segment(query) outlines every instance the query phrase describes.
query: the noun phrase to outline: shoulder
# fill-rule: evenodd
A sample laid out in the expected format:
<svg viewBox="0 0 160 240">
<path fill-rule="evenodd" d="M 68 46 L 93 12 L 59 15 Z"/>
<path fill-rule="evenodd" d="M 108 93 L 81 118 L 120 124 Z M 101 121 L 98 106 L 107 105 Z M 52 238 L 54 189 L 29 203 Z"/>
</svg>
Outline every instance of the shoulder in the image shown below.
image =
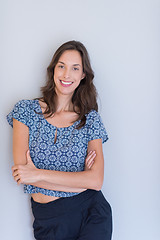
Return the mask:
<svg viewBox="0 0 160 240">
<path fill-rule="evenodd" d="M 38 105 L 37 100 L 33 99 L 32 100 L 26 99 L 21 99 L 23 100 L 19 100 L 14 106 L 13 111 L 14 114 L 18 114 L 19 116 L 31 118 L 29 117 L 34 116 L 34 112 L 38 109 Z"/>
<path fill-rule="evenodd" d="M 19 100 L 15 105 L 16 107 L 20 107 L 24 108 L 30 106 L 31 105 L 31 101 L 33 100 L 29 100 L 23 99 L 21 100 Z"/>
<path fill-rule="evenodd" d="M 27 111 L 29 111 L 33 109 L 36 109 L 38 106 L 37 101 L 34 99 L 31 100 L 27 99 L 21 99 L 23 100 L 19 100 L 15 105 L 15 107 L 20 108 L 18 109 L 23 109 Z"/>
<path fill-rule="evenodd" d="M 88 124 L 93 122 L 94 121 L 100 120 L 101 122 L 101 117 L 99 113 L 97 111 L 93 109 L 94 110 L 92 110 L 88 113 L 86 115 L 86 123 L 88 123 Z"/>
<path fill-rule="evenodd" d="M 6 117 L 9 124 L 13 127 L 13 118 L 23 123 L 29 127 L 29 121 L 31 117 L 33 111 L 32 111 L 34 103 L 34 101 L 33 100 L 29 100 L 23 99 L 24 100 L 20 100 L 15 104 L 13 108 L 10 112 Z"/>
</svg>

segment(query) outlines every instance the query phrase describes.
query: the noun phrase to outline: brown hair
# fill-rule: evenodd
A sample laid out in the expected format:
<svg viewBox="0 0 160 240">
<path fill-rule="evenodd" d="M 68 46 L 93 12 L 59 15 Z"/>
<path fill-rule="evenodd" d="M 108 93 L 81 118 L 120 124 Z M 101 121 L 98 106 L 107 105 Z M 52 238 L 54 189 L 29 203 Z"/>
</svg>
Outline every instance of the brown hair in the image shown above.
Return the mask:
<svg viewBox="0 0 160 240">
<path fill-rule="evenodd" d="M 56 108 L 55 101 L 53 101 L 56 97 L 54 78 L 54 69 L 60 57 L 63 53 L 64 51 L 69 50 L 75 50 L 79 52 L 81 56 L 82 59 L 83 71 L 85 74 L 85 76 L 81 81 L 78 87 L 76 88 L 74 93 L 72 97 L 72 100 L 74 112 L 76 112 L 79 116 L 77 120 L 81 120 L 79 126 L 78 124 L 78 129 L 85 125 L 86 119 L 85 114 L 86 114 L 93 109 L 97 111 L 98 111 L 97 96 L 97 92 L 95 87 L 93 83 L 94 74 L 92 70 L 88 53 L 85 47 L 81 42 L 77 41 L 69 41 L 60 46 L 55 53 L 52 59 L 50 64 L 47 69 L 47 81 L 45 86 L 41 88 L 42 96 L 41 100 L 47 104 L 46 111 L 42 114 L 46 114 L 48 118 L 49 117 L 55 112 Z M 78 108 L 78 112 L 77 113 L 76 108 Z"/>
</svg>

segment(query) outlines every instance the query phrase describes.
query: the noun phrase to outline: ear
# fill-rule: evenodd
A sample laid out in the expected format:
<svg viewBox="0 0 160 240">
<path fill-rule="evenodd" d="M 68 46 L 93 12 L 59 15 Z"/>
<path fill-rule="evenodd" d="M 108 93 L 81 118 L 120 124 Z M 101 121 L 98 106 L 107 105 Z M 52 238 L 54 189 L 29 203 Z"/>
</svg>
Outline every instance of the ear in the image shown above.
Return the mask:
<svg viewBox="0 0 160 240">
<path fill-rule="evenodd" d="M 85 78 L 86 74 L 84 73 L 83 72 L 81 79 L 81 80 Z"/>
</svg>

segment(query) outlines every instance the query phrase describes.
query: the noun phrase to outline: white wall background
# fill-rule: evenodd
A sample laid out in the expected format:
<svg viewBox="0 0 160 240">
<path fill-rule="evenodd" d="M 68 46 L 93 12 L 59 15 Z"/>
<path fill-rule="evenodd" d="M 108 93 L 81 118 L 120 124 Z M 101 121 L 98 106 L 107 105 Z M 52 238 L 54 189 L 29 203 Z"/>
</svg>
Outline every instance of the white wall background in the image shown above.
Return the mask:
<svg viewBox="0 0 160 240">
<path fill-rule="evenodd" d="M 0 124 L 1 171 L 0 224 L 1 228 L 0 238 L 4 240 L 34 240 L 32 233 L 32 217 L 30 207 L 29 197 L 23 193 L 22 187 L 17 187 L 11 176 L 12 156 L 12 130 L 5 120 L 5 116 L 19 99 L 29 99 L 39 96 L 40 88 L 44 83 L 46 69 L 56 48 L 65 41 L 74 39 L 82 41 L 87 46 L 95 73 L 95 81 L 100 97 L 100 111 L 109 135 L 109 141 L 104 145 L 105 163 L 105 177 L 103 191 L 106 197 L 112 206 L 114 227 L 113 240 L 160 240 L 160 189 L 159 185 L 160 179 L 159 168 L 160 147 L 159 143 L 160 133 L 160 113 L 159 109 L 160 77 L 160 0 L 136 0 L 132 1 L 122 0 L 93 0 L 69 1 L 63 0 L 1 0 L 0 4 L 1 32 L 0 44 L 1 68 L 0 78 L 1 83 L 0 106 L 1 113 Z"/>
</svg>

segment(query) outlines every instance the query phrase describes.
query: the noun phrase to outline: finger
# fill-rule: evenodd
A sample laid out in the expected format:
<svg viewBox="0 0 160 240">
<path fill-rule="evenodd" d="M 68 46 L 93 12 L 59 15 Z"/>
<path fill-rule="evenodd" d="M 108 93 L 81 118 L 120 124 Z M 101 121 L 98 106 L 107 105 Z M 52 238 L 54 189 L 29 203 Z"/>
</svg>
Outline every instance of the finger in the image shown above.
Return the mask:
<svg viewBox="0 0 160 240">
<path fill-rule="evenodd" d="M 87 156 L 86 159 L 87 161 L 94 155 L 95 151 L 90 151 Z"/>
<path fill-rule="evenodd" d="M 30 164 L 35 167 L 35 166 L 32 160 L 30 155 L 30 151 L 28 149 L 27 154 L 27 163 Z"/>
<path fill-rule="evenodd" d="M 87 162 L 89 162 L 93 160 L 96 156 L 96 155 L 95 151 L 94 153 L 92 153 L 89 157 Z"/>
<path fill-rule="evenodd" d="M 18 170 L 15 170 L 12 174 L 13 178 L 14 177 L 18 175 Z"/>
<path fill-rule="evenodd" d="M 92 152 L 96 152 L 92 150 L 88 152 L 87 155 L 88 157 L 94 153 Z"/>
<path fill-rule="evenodd" d="M 14 176 L 14 180 L 17 182 L 19 179 L 20 181 L 20 177 L 21 176 L 18 175 Z"/>
<path fill-rule="evenodd" d="M 93 164 L 94 160 L 95 160 L 96 154 L 94 154 L 89 160 L 87 163 L 87 166 L 91 166 L 89 165 Z"/>
<path fill-rule="evenodd" d="M 16 165 L 12 166 L 12 172 L 18 169 L 18 167 L 19 166 Z"/>
<path fill-rule="evenodd" d="M 31 151 L 27 150 L 27 160 L 30 161 L 31 161 L 30 152 Z"/>
<path fill-rule="evenodd" d="M 87 166 L 91 166 L 89 165 L 93 164 L 96 154 L 93 159 L 92 157 L 87 163 Z"/>
<path fill-rule="evenodd" d="M 95 161 L 93 160 L 88 167 L 90 169 L 93 165 Z"/>
<path fill-rule="evenodd" d="M 92 151 L 91 151 L 87 154 L 86 159 L 87 162 L 90 158 L 92 154 Z"/>
<path fill-rule="evenodd" d="M 16 181 L 18 185 L 22 183 L 23 183 L 21 174 L 19 173 L 14 176 L 14 180 Z"/>
<path fill-rule="evenodd" d="M 18 186 L 19 185 L 23 183 L 20 177 L 17 181 Z"/>
<path fill-rule="evenodd" d="M 86 164 L 88 164 L 89 161 L 95 158 L 95 154 L 96 154 L 94 150 L 92 153 L 87 156 L 86 160 Z"/>
<path fill-rule="evenodd" d="M 12 168 L 12 174 L 15 172 L 20 171 L 24 169 L 25 165 L 14 165 Z"/>
<path fill-rule="evenodd" d="M 17 183 L 18 185 L 20 181 L 20 177 L 21 176 L 17 175 L 13 177 L 15 178 L 14 179 Z"/>
<path fill-rule="evenodd" d="M 27 153 L 27 155 L 30 156 L 30 150 L 28 148 Z"/>
</svg>

